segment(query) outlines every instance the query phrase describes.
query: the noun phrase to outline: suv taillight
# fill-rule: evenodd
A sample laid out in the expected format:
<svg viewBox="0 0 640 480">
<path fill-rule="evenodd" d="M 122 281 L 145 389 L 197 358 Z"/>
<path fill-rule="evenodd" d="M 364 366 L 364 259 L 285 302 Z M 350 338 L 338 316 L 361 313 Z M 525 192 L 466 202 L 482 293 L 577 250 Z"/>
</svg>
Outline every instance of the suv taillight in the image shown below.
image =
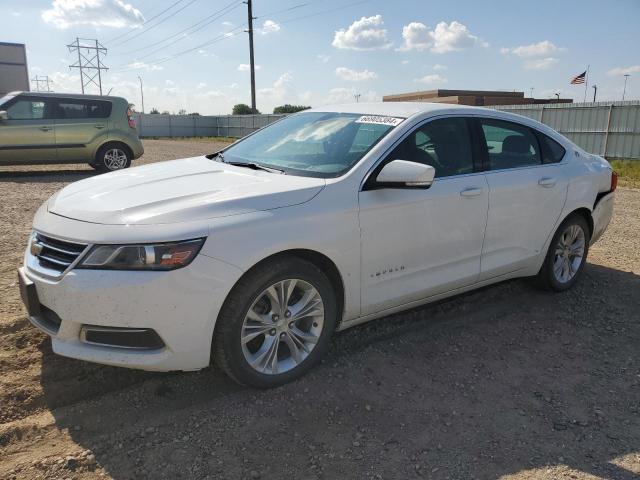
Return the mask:
<svg viewBox="0 0 640 480">
<path fill-rule="evenodd" d="M 129 108 L 127 111 L 127 116 L 129 128 L 136 129 L 136 125 L 135 121 L 132 116 L 132 112 Z"/>
<path fill-rule="evenodd" d="M 610 192 L 612 192 L 616 190 L 618 182 L 618 174 L 614 171 L 612 171 L 610 188 Z"/>
</svg>

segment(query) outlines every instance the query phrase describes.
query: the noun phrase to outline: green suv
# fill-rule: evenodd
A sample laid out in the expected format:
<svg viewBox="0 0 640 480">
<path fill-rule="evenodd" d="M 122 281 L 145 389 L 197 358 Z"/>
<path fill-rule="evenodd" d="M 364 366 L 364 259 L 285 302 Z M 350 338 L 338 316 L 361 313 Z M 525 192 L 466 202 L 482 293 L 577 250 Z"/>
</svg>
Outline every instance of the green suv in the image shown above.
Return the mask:
<svg viewBox="0 0 640 480">
<path fill-rule="evenodd" d="M 12 92 L 0 99 L 0 165 L 40 164 L 53 163 L 88 163 L 99 171 L 111 171 L 129 167 L 132 160 L 141 156 L 144 152 L 127 99 L 118 97 L 34 92 Z"/>
</svg>

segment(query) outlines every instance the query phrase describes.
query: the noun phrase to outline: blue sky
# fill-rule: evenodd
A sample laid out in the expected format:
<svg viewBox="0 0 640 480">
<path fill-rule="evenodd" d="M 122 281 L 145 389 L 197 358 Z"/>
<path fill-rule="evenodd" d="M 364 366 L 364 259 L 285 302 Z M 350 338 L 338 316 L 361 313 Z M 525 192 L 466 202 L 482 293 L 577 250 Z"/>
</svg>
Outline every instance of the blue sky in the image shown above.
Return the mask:
<svg viewBox="0 0 640 480">
<path fill-rule="evenodd" d="M 269 113 L 275 105 L 286 103 L 317 105 L 352 101 L 357 92 L 362 100 L 378 101 L 386 94 L 438 88 L 520 90 L 547 99 L 556 92 L 582 102 L 585 87 L 569 85 L 569 80 L 590 65 L 590 83 L 598 84 L 598 100 L 620 100 L 626 72 L 630 75 L 625 99 L 640 99 L 640 0 L 590 1 L 512 1 L 344 0 L 254 0 L 258 109 Z M 26 43 L 30 75 L 50 75 L 54 91 L 80 91 L 78 75 L 68 67 L 75 59 L 65 46 L 77 37 L 96 38 L 109 50 L 104 62 L 111 69 L 103 76 L 105 89 L 126 97 L 140 109 L 139 76 L 143 78 L 146 109 L 198 111 L 203 114 L 230 113 L 233 103 L 249 103 L 248 40 L 244 25 L 247 19 L 246 7 L 241 1 L 221 0 L 1 0 L 0 17 L 4 20 L 0 41 Z M 594 96 L 590 86 L 586 98 Z"/>
</svg>

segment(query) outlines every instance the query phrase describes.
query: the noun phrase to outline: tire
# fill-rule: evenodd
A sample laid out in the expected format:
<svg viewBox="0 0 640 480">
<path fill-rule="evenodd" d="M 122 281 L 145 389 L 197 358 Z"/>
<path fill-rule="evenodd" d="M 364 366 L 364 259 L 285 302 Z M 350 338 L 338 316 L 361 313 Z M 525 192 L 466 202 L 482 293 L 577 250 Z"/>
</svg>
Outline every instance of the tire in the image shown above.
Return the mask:
<svg viewBox="0 0 640 480">
<path fill-rule="evenodd" d="M 580 277 L 586 263 L 589 248 L 590 236 L 590 229 L 585 219 L 580 215 L 571 215 L 558 228 L 551 242 L 544 262 L 536 278 L 536 282 L 541 288 L 558 292 L 564 291 L 572 287 Z"/>
<path fill-rule="evenodd" d="M 258 266 L 243 277 L 234 287 L 225 301 L 218 318 L 212 346 L 214 363 L 225 371 L 227 375 L 240 384 L 258 388 L 268 388 L 282 385 L 300 377 L 317 364 L 325 353 L 338 319 L 336 294 L 327 276 L 315 265 L 302 259 L 292 257 L 278 259 Z M 285 297 L 289 298 L 284 302 L 277 302 Z"/>
<path fill-rule="evenodd" d="M 132 155 L 130 150 L 126 145 L 118 143 L 107 143 L 99 148 L 94 163 L 90 164 L 92 167 L 101 172 L 109 172 L 129 168 L 132 160 Z"/>
</svg>

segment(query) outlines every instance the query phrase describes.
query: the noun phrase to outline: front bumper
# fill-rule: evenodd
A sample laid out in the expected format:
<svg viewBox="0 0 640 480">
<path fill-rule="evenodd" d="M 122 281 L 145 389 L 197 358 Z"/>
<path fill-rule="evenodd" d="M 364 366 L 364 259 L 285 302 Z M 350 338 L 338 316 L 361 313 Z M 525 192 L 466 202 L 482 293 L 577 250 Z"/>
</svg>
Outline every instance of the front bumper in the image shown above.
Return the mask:
<svg viewBox="0 0 640 480">
<path fill-rule="evenodd" d="M 33 282 L 38 304 L 36 310 L 31 306 L 30 322 L 52 337 L 53 352 L 65 356 L 103 364 L 156 371 L 195 370 L 209 366 L 212 336 L 219 310 L 231 287 L 243 273 L 237 268 L 201 254 L 187 267 L 171 271 L 70 270 L 60 278 L 53 279 L 37 271 L 29 261 L 27 252 L 24 267 L 20 269 L 25 283 Z M 88 341 L 82 327 L 88 325 L 106 327 L 153 330 L 162 341 L 163 347 L 151 349 L 136 349 L 99 345 Z M 41 312 L 52 312 L 59 320 L 58 325 L 48 323 Z"/>
</svg>

